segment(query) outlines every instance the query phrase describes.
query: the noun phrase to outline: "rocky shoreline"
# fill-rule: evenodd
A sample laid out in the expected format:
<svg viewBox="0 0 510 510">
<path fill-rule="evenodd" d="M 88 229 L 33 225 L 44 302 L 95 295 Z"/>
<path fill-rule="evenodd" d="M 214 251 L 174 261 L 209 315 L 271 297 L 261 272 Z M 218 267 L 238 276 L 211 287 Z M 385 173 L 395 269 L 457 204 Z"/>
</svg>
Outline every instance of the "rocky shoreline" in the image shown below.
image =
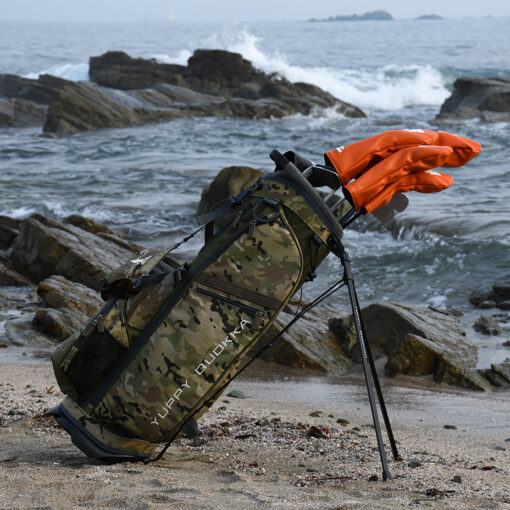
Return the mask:
<svg viewBox="0 0 510 510">
<path fill-rule="evenodd" d="M 329 108 L 348 117 L 365 117 L 364 112 L 355 106 L 336 98 L 314 85 L 299 82 L 294 84 L 276 74 L 269 75 L 256 69 L 239 54 L 220 50 L 196 50 L 185 66 L 159 63 L 155 61 L 131 57 L 124 52 L 112 51 L 90 59 L 90 81 L 74 82 L 47 75 L 40 76 L 37 80 L 11 75 L 0 75 L 0 96 L 7 99 L 0 103 L 0 127 L 19 127 L 43 124 L 43 133 L 47 136 L 65 136 L 81 131 L 103 128 L 116 128 L 158 122 L 174 118 L 201 117 L 280 118 L 298 113 L 306 115 Z"/>
<path fill-rule="evenodd" d="M 22 220 L 0 216 L 0 345 L 7 350 L 11 345 L 52 349 L 54 345 L 85 325 L 89 317 L 97 312 L 103 302 L 99 294 L 100 280 L 124 261 L 136 257 L 143 248 L 105 226 L 75 214 L 60 221 L 36 214 Z M 475 325 L 466 326 L 459 317 L 459 312 L 406 304 L 372 304 L 362 310 L 375 359 L 384 361 L 383 371 L 387 376 L 406 375 L 416 377 L 430 376 L 438 383 L 477 390 L 504 389 L 510 387 L 510 359 L 478 369 L 478 349 L 466 336 L 466 327 L 472 328 L 471 335 L 491 335 L 508 341 L 510 334 L 510 318 L 507 305 L 510 294 L 510 283 L 499 283 L 489 292 L 476 292 L 470 300 L 485 311 Z M 348 312 L 328 305 L 321 305 L 310 312 L 262 355 L 263 361 L 339 375 L 349 373 L 360 361 L 352 320 Z M 261 172 L 247 167 L 230 167 L 221 171 L 208 188 L 204 189 L 198 212 L 208 211 L 214 202 L 237 193 L 259 177 Z M 297 308 L 305 302 L 292 301 L 281 314 L 262 341 L 270 340 L 293 316 Z M 499 306 L 497 314 L 487 315 L 490 306 Z"/>
<path fill-rule="evenodd" d="M 90 58 L 89 81 L 74 82 L 50 75 L 42 75 L 36 80 L 9 74 L 0 74 L 0 127 L 42 126 L 44 136 L 55 137 L 67 136 L 82 131 L 106 128 L 119 128 L 187 117 L 229 117 L 261 119 L 280 118 L 296 114 L 311 115 L 330 109 L 347 117 L 359 118 L 367 116 L 360 108 L 333 96 L 315 85 L 299 82 L 293 83 L 276 74 L 268 74 L 258 70 L 239 54 L 221 50 L 204 50 L 198 49 L 189 59 L 187 66 L 159 63 L 152 59 L 133 58 L 121 51 L 112 51 Z M 453 93 L 443 104 L 434 122 L 441 124 L 477 118 L 487 122 L 507 122 L 510 118 L 510 80 L 501 78 L 481 78 L 461 77 L 455 81 Z"/>
</svg>

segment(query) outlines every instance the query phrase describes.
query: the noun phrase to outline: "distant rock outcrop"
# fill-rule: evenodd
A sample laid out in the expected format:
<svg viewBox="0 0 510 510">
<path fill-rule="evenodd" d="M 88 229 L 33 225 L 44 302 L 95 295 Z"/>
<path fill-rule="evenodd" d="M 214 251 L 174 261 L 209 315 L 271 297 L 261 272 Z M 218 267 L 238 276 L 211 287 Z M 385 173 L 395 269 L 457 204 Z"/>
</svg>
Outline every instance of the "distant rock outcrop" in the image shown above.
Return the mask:
<svg viewBox="0 0 510 510">
<path fill-rule="evenodd" d="M 321 21 L 319 22 L 328 21 L 385 21 L 394 19 L 391 14 L 384 10 L 376 10 L 367 12 L 362 15 L 353 14 L 351 15 L 342 15 L 332 16 L 328 18 L 322 19 L 315 19 L 313 18 L 308 21 L 314 22 Z"/>
<path fill-rule="evenodd" d="M 439 20 L 444 19 L 440 16 L 435 14 L 425 14 L 427 15 L 422 15 L 415 18 L 415 19 L 420 20 Z"/>
<path fill-rule="evenodd" d="M 435 119 L 440 122 L 456 121 L 474 118 L 479 118 L 484 121 L 491 122 L 510 122 L 510 79 L 498 78 L 477 78 L 464 77 L 457 79 L 454 83 L 454 90 L 450 97 L 445 100 L 439 113 Z"/>
</svg>

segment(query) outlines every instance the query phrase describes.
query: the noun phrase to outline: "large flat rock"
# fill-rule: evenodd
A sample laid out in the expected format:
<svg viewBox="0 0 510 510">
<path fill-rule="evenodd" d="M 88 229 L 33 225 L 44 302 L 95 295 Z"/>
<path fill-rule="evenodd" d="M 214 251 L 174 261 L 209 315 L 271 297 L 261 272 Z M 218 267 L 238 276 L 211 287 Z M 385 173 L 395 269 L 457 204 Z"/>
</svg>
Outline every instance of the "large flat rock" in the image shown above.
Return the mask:
<svg viewBox="0 0 510 510">
<path fill-rule="evenodd" d="M 42 281 L 37 288 L 37 293 L 44 302 L 44 307 L 37 310 L 33 320 L 34 326 L 43 333 L 57 340 L 64 340 L 76 330 L 83 328 L 91 316 L 97 313 L 104 304 L 98 292 L 82 284 L 70 281 L 59 275 L 54 275 Z"/>
<path fill-rule="evenodd" d="M 375 358 L 388 357 L 384 372 L 391 376 L 402 374 L 415 376 L 432 375 L 436 382 L 480 390 L 490 389 L 490 384 L 478 372 L 476 368 L 478 358 L 477 347 L 466 340 L 464 329 L 456 317 L 429 307 L 415 306 L 373 304 L 363 309 L 361 313 L 365 324 L 368 339 Z M 335 334 L 342 348 L 350 358 L 357 362 L 361 361 L 352 318 L 330 320 L 330 328 Z"/>
<path fill-rule="evenodd" d="M 9 259 L 9 263 L 22 274 L 37 282 L 41 281 L 53 275 L 61 275 L 71 281 L 78 282 L 96 290 L 100 288 L 100 282 L 106 275 L 110 271 L 134 255 L 138 250 L 128 248 L 128 243 L 112 234 L 105 234 L 101 237 L 73 225 L 67 224 L 38 215 L 34 215 L 19 223 L 19 232 L 13 245 Z"/>
</svg>

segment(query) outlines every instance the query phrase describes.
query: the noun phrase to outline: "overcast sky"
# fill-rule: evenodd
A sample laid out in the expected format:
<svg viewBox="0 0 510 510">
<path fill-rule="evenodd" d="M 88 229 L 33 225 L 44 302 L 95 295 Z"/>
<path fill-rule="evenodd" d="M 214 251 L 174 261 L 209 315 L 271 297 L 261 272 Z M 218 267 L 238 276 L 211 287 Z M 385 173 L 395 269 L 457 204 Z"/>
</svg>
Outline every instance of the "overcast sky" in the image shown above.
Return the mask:
<svg viewBox="0 0 510 510">
<path fill-rule="evenodd" d="M 240 0 L 0 0 L 0 20 L 7 21 L 21 20 L 32 21 L 122 21 L 156 20 L 165 21 L 172 19 L 179 21 L 240 21 L 305 20 L 312 17 L 327 17 L 331 15 L 360 14 L 370 10 L 385 9 L 396 18 L 412 18 L 420 15 L 433 13 L 446 17 L 457 17 L 510 16 L 510 0 L 486 0 L 479 2 L 472 2 L 464 0 L 429 0 L 423 3 L 410 0 L 387 0 L 383 1 L 361 0 L 354 2 L 343 2 L 336 0 L 293 1 L 289 0 L 258 0 L 251 2 Z"/>
</svg>

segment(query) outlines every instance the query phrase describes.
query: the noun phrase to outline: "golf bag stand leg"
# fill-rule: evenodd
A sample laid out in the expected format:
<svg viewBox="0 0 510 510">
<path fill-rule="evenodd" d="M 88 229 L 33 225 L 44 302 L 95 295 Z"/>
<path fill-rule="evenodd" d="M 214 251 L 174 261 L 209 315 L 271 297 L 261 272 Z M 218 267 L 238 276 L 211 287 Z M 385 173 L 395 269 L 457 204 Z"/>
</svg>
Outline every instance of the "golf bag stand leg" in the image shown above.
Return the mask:
<svg viewBox="0 0 510 510">
<path fill-rule="evenodd" d="M 373 383 L 376 389 L 379 403 L 389 438 L 394 458 L 398 459 L 398 454 L 378 378 L 362 320 L 360 311 L 348 254 L 342 246 L 340 250 L 339 257 L 344 268 L 344 277 L 348 290 L 356 333 L 360 350 L 363 370 L 377 439 L 380 458 L 383 470 L 383 480 L 393 479 L 388 466 L 380 425 L 372 384 Z"/>
</svg>

